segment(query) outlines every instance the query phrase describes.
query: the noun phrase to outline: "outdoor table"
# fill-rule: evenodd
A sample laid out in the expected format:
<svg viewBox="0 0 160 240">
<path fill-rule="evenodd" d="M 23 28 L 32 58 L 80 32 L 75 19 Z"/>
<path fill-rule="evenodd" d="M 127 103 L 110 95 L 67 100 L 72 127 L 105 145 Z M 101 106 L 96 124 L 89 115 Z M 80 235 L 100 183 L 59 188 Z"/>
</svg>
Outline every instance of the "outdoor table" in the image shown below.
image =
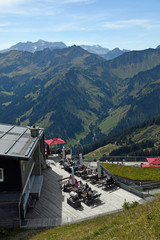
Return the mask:
<svg viewBox="0 0 160 240">
<path fill-rule="evenodd" d="M 74 173 L 77 174 L 79 176 L 81 176 L 83 172 L 82 170 L 79 170 Z"/>
</svg>

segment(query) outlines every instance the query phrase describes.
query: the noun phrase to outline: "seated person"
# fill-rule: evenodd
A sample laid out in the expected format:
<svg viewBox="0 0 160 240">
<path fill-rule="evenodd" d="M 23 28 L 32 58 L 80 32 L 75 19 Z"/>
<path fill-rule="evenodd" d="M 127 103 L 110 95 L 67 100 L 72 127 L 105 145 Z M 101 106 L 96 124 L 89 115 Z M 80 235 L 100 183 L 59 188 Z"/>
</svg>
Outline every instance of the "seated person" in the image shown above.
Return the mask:
<svg viewBox="0 0 160 240">
<path fill-rule="evenodd" d="M 66 186 L 70 186 L 71 184 L 70 180 L 68 180 L 66 184 Z"/>
<path fill-rule="evenodd" d="M 113 180 L 112 175 L 108 181 L 109 184 L 113 183 Z"/>
<path fill-rule="evenodd" d="M 86 168 L 85 165 L 82 165 L 82 169 L 85 169 Z"/>
<path fill-rule="evenodd" d="M 78 182 L 76 178 L 75 177 L 75 182 L 77 185 Z"/>
<path fill-rule="evenodd" d="M 66 184 L 64 184 L 63 188 L 64 190 L 71 186 L 71 182 L 68 180 Z"/>
<path fill-rule="evenodd" d="M 94 198 L 95 196 L 95 194 L 92 190 L 91 192 L 91 197 Z"/>
<path fill-rule="evenodd" d="M 86 188 L 87 192 L 89 192 L 91 191 L 91 187 L 89 185 L 87 189 Z"/>
<path fill-rule="evenodd" d="M 110 180 L 110 182 L 113 182 L 113 179 L 111 175 Z"/>
<path fill-rule="evenodd" d="M 78 194 L 73 191 L 72 192 L 71 190 L 70 195 L 74 201 L 75 200 L 78 199 Z"/>
<path fill-rule="evenodd" d="M 69 163 L 67 162 L 66 161 L 64 165 L 66 166 L 64 167 L 69 167 Z"/>
<path fill-rule="evenodd" d="M 76 166 L 74 164 L 73 168 L 75 172 L 76 170 Z"/>
<path fill-rule="evenodd" d="M 82 187 L 84 185 L 80 179 L 79 184 L 79 186 Z"/>
<path fill-rule="evenodd" d="M 87 194 L 87 198 L 91 198 L 91 195 L 88 191 Z"/>
<path fill-rule="evenodd" d="M 81 171 L 81 167 L 79 165 L 77 170 L 80 171 Z"/>
<path fill-rule="evenodd" d="M 88 175 L 92 175 L 92 173 L 91 169 L 88 169 Z"/>
<path fill-rule="evenodd" d="M 88 193 L 87 192 L 85 188 L 82 193 L 84 196 Z"/>
<path fill-rule="evenodd" d="M 99 197 L 101 194 L 102 193 L 96 193 L 96 197 Z"/>
<path fill-rule="evenodd" d="M 78 182 L 74 184 L 75 187 L 79 187 L 79 186 Z"/>
<path fill-rule="evenodd" d="M 73 161 L 71 159 L 70 162 L 69 162 L 72 167 L 73 165 Z"/>
<path fill-rule="evenodd" d="M 111 175 L 110 179 L 106 179 L 106 184 L 110 185 L 111 184 L 115 181 L 113 179 Z"/>
<path fill-rule="evenodd" d="M 87 188 L 90 186 L 86 183 L 85 187 L 87 191 Z"/>
<path fill-rule="evenodd" d="M 108 184 L 110 180 L 111 179 L 106 178 L 106 184 Z"/>
</svg>

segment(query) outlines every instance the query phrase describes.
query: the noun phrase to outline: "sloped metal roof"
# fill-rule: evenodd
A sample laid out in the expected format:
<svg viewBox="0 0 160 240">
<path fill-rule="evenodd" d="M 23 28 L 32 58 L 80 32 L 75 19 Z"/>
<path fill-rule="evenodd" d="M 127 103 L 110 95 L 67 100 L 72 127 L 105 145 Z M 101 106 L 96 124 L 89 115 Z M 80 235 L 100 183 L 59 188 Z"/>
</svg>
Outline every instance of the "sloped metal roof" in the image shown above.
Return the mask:
<svg viewBox="0 0 160 240">
<path fill-rule="evenodd" d="M 32 137 L 31 134 L 30 127 L 25 127 L 10 125 L 0 124 L 0 155 L 1 159 L 2 157 L 22 159 L 29 159 L 29 158 L 37 144 L 43 135 L 44 133 L 44 129 L 39 129 L 39 135 L 35 137 Z"/>
</svg>

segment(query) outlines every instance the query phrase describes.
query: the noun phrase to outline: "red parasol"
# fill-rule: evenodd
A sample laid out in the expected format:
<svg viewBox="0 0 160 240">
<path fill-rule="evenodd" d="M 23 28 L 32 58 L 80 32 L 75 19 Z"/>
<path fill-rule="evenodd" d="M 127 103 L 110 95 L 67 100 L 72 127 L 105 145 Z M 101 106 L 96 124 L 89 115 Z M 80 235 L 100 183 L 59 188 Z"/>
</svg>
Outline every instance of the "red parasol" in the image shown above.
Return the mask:
<svg viewBox="0 0 160 240">
<path fill-rule="evenodd" d="M 63 144 L 66 143 L 63 139 L 59 138 L 54 138 L 50 139 L 44 141 L 49 145 Z"/>
</svg>

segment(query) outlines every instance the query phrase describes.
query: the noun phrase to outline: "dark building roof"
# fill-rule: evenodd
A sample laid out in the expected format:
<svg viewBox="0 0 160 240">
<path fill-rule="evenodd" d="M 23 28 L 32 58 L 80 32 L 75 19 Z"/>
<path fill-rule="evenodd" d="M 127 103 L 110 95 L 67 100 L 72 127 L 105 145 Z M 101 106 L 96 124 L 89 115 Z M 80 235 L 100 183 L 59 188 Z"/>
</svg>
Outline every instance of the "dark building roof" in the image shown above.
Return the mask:
<svg viewBox="0 0 160 240">
<path fill-rule="evenodd" d="M 29 159 L 33 151 L 40 139 L 44 133 L 44 129 L 38 129 L 38 135 L 34 137 L 31 136 L 31 132 L 30 127 L 15 126 L 13 125 L 0 124 L 0 158 L 11 158 L 22 159 L 26 160 Z"/>
</svg>

